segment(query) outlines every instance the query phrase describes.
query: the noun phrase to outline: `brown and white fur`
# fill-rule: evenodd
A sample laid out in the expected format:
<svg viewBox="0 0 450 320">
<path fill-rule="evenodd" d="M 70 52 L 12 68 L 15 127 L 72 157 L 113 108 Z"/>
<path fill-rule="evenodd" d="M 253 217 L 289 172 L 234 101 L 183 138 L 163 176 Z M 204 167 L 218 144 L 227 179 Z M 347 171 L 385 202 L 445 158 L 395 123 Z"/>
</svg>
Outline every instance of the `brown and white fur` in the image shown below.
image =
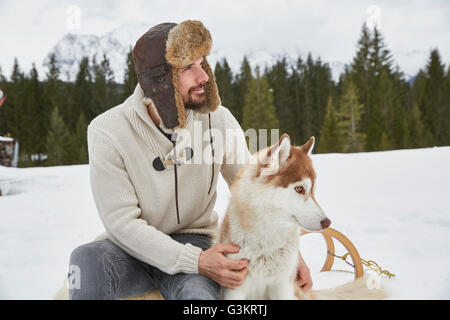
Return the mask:
<svg viewBox="0 0 450 320">
<path fill-rule="evenodd" d="M 313 136 L 304 146 L 291 146 L 289 136 L 284 134 L 278 143 L 252 155 L 251 159 L 239 173 L 231 188 L 231 198 L 216 242 L 221 243 L 232 243 L 241 247 L 237 254 L 227 254 L 229 258 L 236 260 L 244 258 L 249 260 L 247 277 L 242 285 L 233 290 L 225 287 L 222 290 L 222 298 L 226 300 L 253 299 L 359 299 L 380 298 L 384 295 L 378 290 L 370 290 L 365 286 L 364 279 L 330 290 L 304 292 L 296 284 L 299 244 L 299 236 L 302 228 L 308 231 L 320 231 L 329 226 L 330 222 L 314 197 L 314 189 L 316 177 L 310 156 L 315 140 Z"/>
</svg>

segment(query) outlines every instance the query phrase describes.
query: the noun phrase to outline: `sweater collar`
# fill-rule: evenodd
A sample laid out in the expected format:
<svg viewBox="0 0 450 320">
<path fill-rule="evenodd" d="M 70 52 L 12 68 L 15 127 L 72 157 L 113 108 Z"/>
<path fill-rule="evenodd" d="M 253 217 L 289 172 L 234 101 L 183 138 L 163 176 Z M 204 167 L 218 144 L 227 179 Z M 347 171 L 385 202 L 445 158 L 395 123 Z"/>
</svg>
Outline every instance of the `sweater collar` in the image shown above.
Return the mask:
<svg viewBox="0 0 450 320">
<path fill-rule="evenodd" d="M 166 160 L 174 158 L 173 144 L 161 130 L 153 121 L 148 113 L 147 106 L 143 103 L 144 93 L 142 89 L 138 83 L 131 97 L 132 108 L 142 120 L 151 130 L 153 136 L 159 137 L 158 141 L 160 141 L 164 146 L 162 151 Z M 193 110 L 188 109 L 187 111 L 186 126 L 183 130 L 189 130 L 193 133 L 194 114 Z M 183 148 L 189 145 L 185 143 L 190 144 L 189 142 L 183 141 L 182 145 L 177 145 L 176 149 L 177 153 L 182 152 Z M 170 130 L 172 130 L 172 134 L 177 132 L 182 129 L 175 128 Z"/>
<path fill-rule="evenodd" d="M 142 120 L 148 125 L 152 128 L 159 132 L 160 131 L 153 121 L 148 113 L 147 106 L 143 103 L 144 93 L 140 85 L 141 84 L 137 84 L 133 94 L 131 95 L 132 100 L 132 104 L 133 108 Z M 193 113 L 195 112 L 189 109 L 185 112 L 187 112 L 187 117 L 186 122 L 193 121 Z M 180 129 L 172 129 L 172 133 L 176 132 Z M 185 126 L 188 127 L 188 125 Z"/>
<path fill-rule="evenodd" d="M 142 120 L 148 125 L 152 128 L 157 130 L 158 131 L 157 127 L 153 121 L 148 113 L 147 106 L 143 103 L 144 93 L 142 89 L 138 83 L 131 97 L 132 99 L 132 104 L 133 108 Z"/>
</svg>

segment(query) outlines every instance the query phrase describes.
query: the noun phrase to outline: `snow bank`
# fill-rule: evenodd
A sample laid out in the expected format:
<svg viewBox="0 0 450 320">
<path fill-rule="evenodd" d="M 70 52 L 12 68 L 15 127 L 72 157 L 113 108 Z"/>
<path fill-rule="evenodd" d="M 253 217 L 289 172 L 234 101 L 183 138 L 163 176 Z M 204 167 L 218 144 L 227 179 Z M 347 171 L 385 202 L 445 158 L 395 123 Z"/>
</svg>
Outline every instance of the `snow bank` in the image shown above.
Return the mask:
<svg viewBox="0 0 450 320">
<path fill-rule="evenodd" d="M 396 274 L 395 278 L 388 279 L 382 276 L 382 286 L 391 294 L 390 299 L 450 299 L 450 238 L 450 147 L 351 154 L 336 154 L 312 155 L 318 178 L 316 198 L 332 221 L 332 226 L 350 238 L 363 258 L 374 260 L 384 269 Z M 70 253 L 76 246 L 91 241 L 103 231 L 90 190 L 88 165 L 58 167 L 20 169 L 0 167 L 0 187 L 6 196 L 0 198 L 0 299 L 51 299 L 59 288 L 66 272 Z M 311 269 L 315 288 L 331 287 L 352 279 L 353 274 L 344 272 L 319 272 L 325 258 L 325 245 L 319 234 L 310 234 L 300 239 L 303 255 Z M 229 199 L 229 191 L 222 177 L 218 186 L 218 198 L 215 208 L 222 218 Z M 337 258 L 333 269 L 352 269 Z M 335 253 L 342 255 L 346 251 L 338 245 Z"/>
</svg>

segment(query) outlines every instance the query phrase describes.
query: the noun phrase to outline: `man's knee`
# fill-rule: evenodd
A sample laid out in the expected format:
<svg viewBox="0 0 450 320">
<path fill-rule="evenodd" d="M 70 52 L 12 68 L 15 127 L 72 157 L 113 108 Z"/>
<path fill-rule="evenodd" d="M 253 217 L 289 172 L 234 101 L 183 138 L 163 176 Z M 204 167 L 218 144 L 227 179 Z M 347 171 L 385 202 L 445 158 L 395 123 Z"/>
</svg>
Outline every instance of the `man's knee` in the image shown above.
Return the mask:
<svg viewBox="0 0 450 320">
<path fill-rule="evenodd" d="M 99 241 L 95 242 L 89 243 L 80 246 L 73 250 L 70 256 L 70 260 L 68 278 L 70 298 L 73 299 L 100 299 L 107 298 L 104 292 L 100 293 L 98 289 L 107 287 L 106 285 L 107 275 L 101 273 L 107 268 L 103 265 L 107 260 L 104 256 L 107 251 L 106 244 Z"/>
<path fill-rule="evenodd" d="M 103 256 L 103 253 L 107 250 L 98 242 L 92 242 L 79 246 L 73 250 L 70 256 L 70 266 L 84 269 L 88 270 L 92 268 L 98 269 L 97 268 L 100 261 L 99 257 Z"/>
<path fill-rule="evenodd" d="M 219 298 L 220 285 L 208 278 L 204 276 L 200 275 L 192 275 L 187 277 L 179 287 L 179 290 L 177 290 L 175 299 L 180 300 L 218 300 Z"/>
</svg>

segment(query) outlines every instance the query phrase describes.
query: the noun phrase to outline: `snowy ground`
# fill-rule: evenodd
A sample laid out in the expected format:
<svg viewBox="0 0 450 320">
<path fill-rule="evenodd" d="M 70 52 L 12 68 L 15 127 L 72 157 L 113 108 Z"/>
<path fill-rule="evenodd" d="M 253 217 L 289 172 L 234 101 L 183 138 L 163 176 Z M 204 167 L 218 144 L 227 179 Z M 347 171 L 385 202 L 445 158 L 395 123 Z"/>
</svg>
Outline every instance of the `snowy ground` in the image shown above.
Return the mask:
<svg viewBox="0 0 450 320">
<path fill-rule="evenodd" d="M 318 177 L 316 198 L 333 222 L 332 226 L 350 238 L 363 258 L 374 260 L 383 268 L 395 274 L 396 278 L 381 277 L 381 285 L 388 291 L 391 299 L 450 299 L 450 147 L 353 154 L 312 155 Z M 0 197 L 0 299 L 51 299 L 65 278 L 70 251 L 78 245 L 93 240 L 103 229 L 97 214 L 90 190 L 88 166 L 75 166 L 19 169 L 0 167 L 0 187 L 6 196 Z M 325 257 L 325 245 L 319 234 L 311 234 L 301 238 L 300 242 L 304 257 L 311 269 L 315 288 L 331 287 L 352 279 L 352 274 L 341 272 L 319 272 Z M 219 194 L 216 209 L 223 216 L 229 197 L 229 191 L 222 178 L 218 188 Z M 352 270 L 342 261 L 336 260 L 333 269 Z M 345 251 L 343 247 L 337 246 L 336 253 L 342 255 Z"/>
</svg>

